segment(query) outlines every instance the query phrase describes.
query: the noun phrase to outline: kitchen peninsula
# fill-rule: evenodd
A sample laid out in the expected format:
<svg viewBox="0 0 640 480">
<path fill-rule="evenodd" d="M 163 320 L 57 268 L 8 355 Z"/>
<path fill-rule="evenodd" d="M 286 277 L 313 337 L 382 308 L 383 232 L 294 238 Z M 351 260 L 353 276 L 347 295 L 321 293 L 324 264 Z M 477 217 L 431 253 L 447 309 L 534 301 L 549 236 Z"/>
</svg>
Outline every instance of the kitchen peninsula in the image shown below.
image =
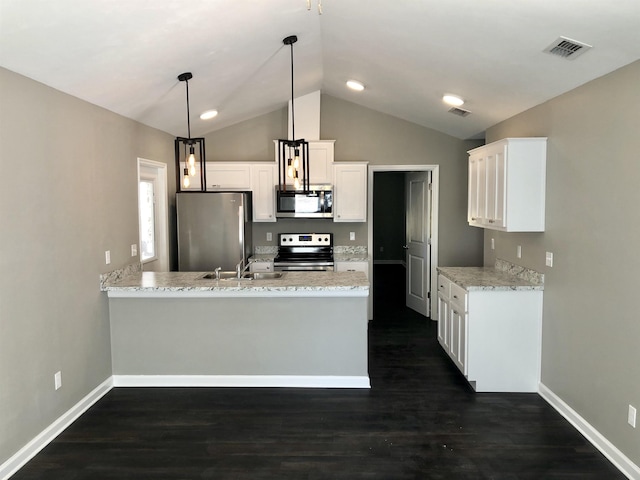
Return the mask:
<svg viewBox="0 0 640 480">
<path fill-rule="evenodd" d="M 103 284 L 109 299 L 114 385 L 119 386 L 192 386 L 369 388 L 367 349 L 367 306 L 369 284 L 363 272 L 285 272 L 281 278 L 260 280 L 202 279 L 206 272 L 135 272 Z"/>
</svg>

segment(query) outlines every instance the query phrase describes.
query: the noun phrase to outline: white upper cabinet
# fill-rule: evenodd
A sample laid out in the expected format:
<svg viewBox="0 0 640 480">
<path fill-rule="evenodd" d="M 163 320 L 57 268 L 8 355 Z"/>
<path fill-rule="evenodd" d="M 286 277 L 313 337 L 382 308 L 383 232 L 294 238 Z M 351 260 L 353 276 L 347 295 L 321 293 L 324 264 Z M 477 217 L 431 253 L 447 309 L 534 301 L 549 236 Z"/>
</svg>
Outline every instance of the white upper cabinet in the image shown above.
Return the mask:
<svg viewBox="0 0 640 480">
<path fill-rule="evenodd" d="M 309 166 L 310 174 L 309 181 L 310 185 L 316 185 L 333 184 L 334 180 L 333 172 L 334 152 L 334 148 L 335 140 L 317 140 L 315 141 L 309 141 Z M 278 142 L 276 139 L 275 144 L 275 157 L 277 163 L 279 159 Z"/>
<path fill-rule="evenodd" d="M 334 184 L 334 172 L 333 168 L 334 160 L 334 140 L 329 140 L 325 141 L 310 141 L 309 144 L 310 184 Z"/>
<path fill-rule="evenodd" d="M 335 162 L 334 167 L 335 182 L 334 185 L 334 222 L 365 222 L 367 218 L 367 162 Z"/>
<path fill-rule="evenodd" d="M 251 188 L 253 195 L 253 221 L 258 222 L 276 222 L 275 209 L 275 186 L 277 183 L 277 172 L 276 165 L 271 162 L 265 162 L 261 163 L 251 163 Z"/>
<path fill-rule="evenodd" d="M 544 231 L 545 225 L 546 146 L 547 138 L 507 138 L 469 151 L 468 214 L 469 225 L 491 229 L 512 232 L 529 232 Z"/>
<path fill-rule="evenodd" d="M 206 174 L 207 190 L 215 191 L 218 190 L 251 190 L 251 169 L 249 163 L 231 162 L 205 162 Z"/>
</svg>

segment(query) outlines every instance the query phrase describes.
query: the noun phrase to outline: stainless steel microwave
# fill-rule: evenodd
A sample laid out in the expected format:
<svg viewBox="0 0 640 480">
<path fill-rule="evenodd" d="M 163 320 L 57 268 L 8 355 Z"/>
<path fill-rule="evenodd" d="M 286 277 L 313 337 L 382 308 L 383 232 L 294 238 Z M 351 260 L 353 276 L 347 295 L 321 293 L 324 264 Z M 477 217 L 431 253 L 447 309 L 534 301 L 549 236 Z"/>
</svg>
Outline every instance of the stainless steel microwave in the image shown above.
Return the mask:
<svg viewBox="0 0 640 480">
<path fill-rule="evenodd" d="M 276 185 L 276 217 L 283 218 L 333 218 L 333 191 L 331 185 L 310 185 L 308 191 L 294 190 L 281 190 Z"/>
</svg>

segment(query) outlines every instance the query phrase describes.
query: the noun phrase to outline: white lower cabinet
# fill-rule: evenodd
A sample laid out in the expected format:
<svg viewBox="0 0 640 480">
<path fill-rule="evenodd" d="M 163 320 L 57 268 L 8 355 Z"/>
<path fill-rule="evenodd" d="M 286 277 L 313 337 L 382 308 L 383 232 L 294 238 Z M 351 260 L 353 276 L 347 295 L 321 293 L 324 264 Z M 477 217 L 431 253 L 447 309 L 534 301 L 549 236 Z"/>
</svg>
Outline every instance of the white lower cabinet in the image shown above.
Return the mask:
<svg viewBox="0 0 640 480">
<path fill-rule="evenodd" d="M 537 392 L 539 387 L 540 371 L 542 302 L 542 290 L 467 290 L 439 274 L 438 279 L 438 341 L 476 392 Z"/>
<path fill-rule="evenodd" d="M 274 270 L 274 262 L 260 261 L 258 262 L 252 262 L 250 266 L 250 272 L 254 273 L 257 272 L 273 272 Z"/>
<path fill-rule="evenodd" d="M 369 270 L 369 266 L 368 262 L 346 261 L 336 261 L 334 264 L 334 268 L 336 272 L 351 271 L 357 271 L 364 272 L 368 276 Z"/>
</svg>

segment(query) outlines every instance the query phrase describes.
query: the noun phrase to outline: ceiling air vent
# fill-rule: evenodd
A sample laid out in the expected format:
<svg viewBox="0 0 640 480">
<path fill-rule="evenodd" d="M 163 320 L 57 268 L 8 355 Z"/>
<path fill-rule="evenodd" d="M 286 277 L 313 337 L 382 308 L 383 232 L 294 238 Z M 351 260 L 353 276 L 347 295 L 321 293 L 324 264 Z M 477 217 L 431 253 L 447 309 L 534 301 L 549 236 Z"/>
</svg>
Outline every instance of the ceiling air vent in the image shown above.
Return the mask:
<svg viewBox="0 0 640 480">
<path fill-rule="evenodd" d="M 571 60 L 579 56 L 591 48 L 592 46 L 581 42 L 564 37 L 560 37 L 545 49 L 542 51 Z"/>
<path fill-rule="evenodd" d="M 472 113 L 471 112 L 467 110 L 457 107 L 453 107 L 447 111 L 449 112 L 459 116 L 464 117 L 465 117 Z"/>
</svg>

